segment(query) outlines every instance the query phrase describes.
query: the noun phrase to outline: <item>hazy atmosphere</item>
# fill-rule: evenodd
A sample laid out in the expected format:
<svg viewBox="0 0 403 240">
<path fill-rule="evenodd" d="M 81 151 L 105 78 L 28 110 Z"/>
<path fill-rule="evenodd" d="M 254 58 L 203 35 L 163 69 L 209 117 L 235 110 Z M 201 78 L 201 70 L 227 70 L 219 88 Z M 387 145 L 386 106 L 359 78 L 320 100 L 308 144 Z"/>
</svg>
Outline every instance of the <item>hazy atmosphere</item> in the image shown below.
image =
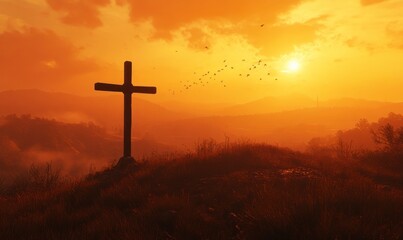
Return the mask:
<svg viewBox="0 0 403 240">
<path fill-rule="evenodd" d="M 167 5 L 165 1 L 107 0 L 79 1 L 37 0 L 0 0 L 1 89 L 38 89 L 84 95 L 94 95 L 93 82 L 102 80 L 117 83 L 121 81 L 123 61 L 130 60 L 134 63 L 134 83 L 157 85 L 161 91 L 151 100 L 163 104 L 179 105 L 187 103 L 239 104 L 269 96 L 285 96 L 296 93 L 321 101 L 333 98 L 350 97 L 386 101 L 403 101 L 400 90 L 403 71 L 399 64 L 403 56 L 402 48 L 403 17 L 401 13 L 403 4 L 400 0 L 378 1 L 326 1 L 322 0 L 252 1 L 175 1 Z"/>
<path fill-rule="evenodd" d="M 213 239 L 403 239 L 403 64 L 403 0 L 252 0 L 248 1 L 144 0 L 0 0 L 0 238 L 9 239 L 113 239 Z"/>
</svg>

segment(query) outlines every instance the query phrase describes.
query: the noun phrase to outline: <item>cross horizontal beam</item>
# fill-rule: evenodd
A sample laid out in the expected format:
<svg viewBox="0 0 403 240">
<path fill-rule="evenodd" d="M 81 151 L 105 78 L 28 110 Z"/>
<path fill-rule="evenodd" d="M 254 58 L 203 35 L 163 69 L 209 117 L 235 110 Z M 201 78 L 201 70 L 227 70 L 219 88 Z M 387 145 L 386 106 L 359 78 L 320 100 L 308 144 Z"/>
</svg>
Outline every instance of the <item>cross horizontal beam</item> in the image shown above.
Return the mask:
<svg viewBox="0 0 403 240">
<path fill-rule="evenodd" d="M 119 92 L 123 92 L 123 85 L 114 84 L 102 83 L 95 83 L 95 90 L 102 91 L 106 91 Z"/>
<path fill-rule="evenodd" d="M 156 87 L 144 86 L 132 86 L 132 92 L 137 93 L 152 94 L 156 94 L 157 90 L 157 88 Z"/>
<path fill-rule="evenodd" d="M 104 91 L 120 92 L 127 93 L 125 92 L 132 93 L 137 93 L 152 94 L 156 94 L 157 90 L 157 88 L 156 87 L 142 86 L 128 86 L 115 84 L 101 83 L 95 83 L 95 90 Z"/>
</svg>

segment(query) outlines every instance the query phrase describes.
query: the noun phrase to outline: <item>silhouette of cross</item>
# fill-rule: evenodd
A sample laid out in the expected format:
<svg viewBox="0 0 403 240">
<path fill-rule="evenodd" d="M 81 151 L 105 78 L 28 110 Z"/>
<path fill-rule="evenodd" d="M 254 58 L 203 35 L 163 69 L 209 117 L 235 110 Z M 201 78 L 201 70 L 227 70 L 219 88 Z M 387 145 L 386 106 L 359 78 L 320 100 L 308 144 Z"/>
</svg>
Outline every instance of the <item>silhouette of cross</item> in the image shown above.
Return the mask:
<svg viewBox="0 0 403 240">
<path fill-rule="evenodd" d="M 135 93 L 156 94 L 157 90 L 157 87 L 141 86 L 132 86 L 132 62 L 128 61 L 124 61 L 124 83 L 123 85 L 104 83 L 95 83 L 95 90 L 102 91 L 122 92 L 124 95 L 124 141 L 123 156 L 120 161 L 127 159 L 132 159 L 131 152 L 131 136 L 132 114 L 132 94 Z"/>
</svg>

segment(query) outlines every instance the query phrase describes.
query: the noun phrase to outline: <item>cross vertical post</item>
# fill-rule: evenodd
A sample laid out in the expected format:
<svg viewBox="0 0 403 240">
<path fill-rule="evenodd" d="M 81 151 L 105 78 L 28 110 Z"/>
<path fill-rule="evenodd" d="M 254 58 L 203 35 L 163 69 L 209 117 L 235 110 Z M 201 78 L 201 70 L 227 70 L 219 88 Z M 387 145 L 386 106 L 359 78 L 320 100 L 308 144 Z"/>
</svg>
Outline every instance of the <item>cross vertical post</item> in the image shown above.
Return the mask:
<svg viewBox="0 0 403 240">
<path fill-rule="evenodd" d="M 127 60 L 124 64 L 124 84 L 123 86 L 124 100 L 124 144 L 123 157 L 130 157 L 131 155 L 131 137 L 132 115 L 132 90 L 131 92 L 132 84 L 132 63 L 128 61 Z"/>
<path fill-rule="evenodd" d="M 123 85 L 104 83 L 95 83 L 95 90 L 103 91 L 122 92 L 124 95 L 124 126 L 123 149 L 123 157 L 119 161 L 118 165 L 123 165 L 125 166 L 129 163 L 135 162 L 131 155 L 131 140 L 132 118 L 132 94 L 135 93 L 156 94 L 157 90 L 157 87 L 141 86 L 133 86 L 132 81 L 132 62 L 128 61 L 125 61 L 124 66 L 124 81 Z"/>
</svg>

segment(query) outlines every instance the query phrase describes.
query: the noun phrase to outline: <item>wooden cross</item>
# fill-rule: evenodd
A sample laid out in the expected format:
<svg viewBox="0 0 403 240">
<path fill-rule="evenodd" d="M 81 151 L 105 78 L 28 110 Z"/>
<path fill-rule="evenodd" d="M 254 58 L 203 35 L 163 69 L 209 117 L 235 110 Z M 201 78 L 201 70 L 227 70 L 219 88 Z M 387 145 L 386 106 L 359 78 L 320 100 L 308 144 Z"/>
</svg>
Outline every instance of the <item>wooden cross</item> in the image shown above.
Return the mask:
<svg viewBox="0 0 403 240">
<path fill-rule="evenodd" d="M 156 94 L 157 90 L 157 87 L 139 86 L 132 86 L 132 62 L 128 61 L 124 61 L 124 83 L 123 85 L 103 83 L 95 83 L 95 90 L 103 91 L 122 92 L 124 95 L 124 139 L 123 158 L 131 158 L 131 136 L 132 114 L 132 94 L 135 93 Z"/>
</svg>

